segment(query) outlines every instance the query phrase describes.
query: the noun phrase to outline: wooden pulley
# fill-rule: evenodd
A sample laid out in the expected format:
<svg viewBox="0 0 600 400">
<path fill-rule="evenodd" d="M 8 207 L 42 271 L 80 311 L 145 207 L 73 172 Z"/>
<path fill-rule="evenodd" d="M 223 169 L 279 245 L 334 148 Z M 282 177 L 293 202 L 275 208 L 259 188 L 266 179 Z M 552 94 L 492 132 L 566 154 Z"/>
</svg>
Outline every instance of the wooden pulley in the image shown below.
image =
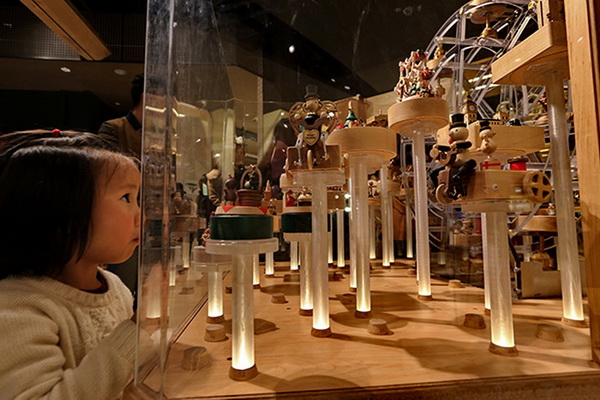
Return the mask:
<svg viewBox="0 0 600 400">
<path fill-rule="evenodd" d="M 543 173 L 539 171 L 531 171 L 527 173 L 523 179 L 523 188 L 526 195 L 532 202 L 539 203 L 543 203 L 549 201 L 552 193 L 552 187 L 549 178 Z"/>
</svg>

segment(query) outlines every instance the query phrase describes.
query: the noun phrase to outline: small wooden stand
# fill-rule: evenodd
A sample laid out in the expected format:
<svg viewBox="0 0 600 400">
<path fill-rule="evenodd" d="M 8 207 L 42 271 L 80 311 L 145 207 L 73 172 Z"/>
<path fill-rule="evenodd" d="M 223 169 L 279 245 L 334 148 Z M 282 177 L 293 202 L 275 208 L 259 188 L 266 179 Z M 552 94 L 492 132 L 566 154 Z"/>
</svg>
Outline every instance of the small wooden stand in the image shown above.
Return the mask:
<svg viewBox="0 0 600 400">
<path fill-rule="evenodd" d="M 393 105 L 388 109 L 388 115 L 390 128 L 404 136 L 413 138 L 413 163 L 415 171 L 415 193 L 416 215 L 417 247 L 417 279 L 419 284 L 418 295 L 424 299 L 431 296 L 429 247 L 426 162 L 424 136 L 433 134 L 448 123 L 449 108 L 446 101 L 439 98 L 412 98 Z"/>
<path fill-rule="evenodd" d="M 329 136 L 327 143 L 339 146 L 347 162 L 346 171 L 350 174 L 352 206 L 352 211 L 350 223 L 351 237 L 350 245 L 355 251 L 351 253 L 357 258 L 351 264 L 351 280 L 356 279 L 357 304 L 355 314 L 356 318 L 369 318 L 371 314 L 371 302 L 369 268 L 369 239 L 368 190 L 367 181 L 369 172 L 373 172 L 384 163 L 395 156 L 396 140 L 395 132 L 385 128 L 377 127 L 355 127 L 335 131 Z M 353 264 L 357 268 L 352 268 Z"/>
</svg>

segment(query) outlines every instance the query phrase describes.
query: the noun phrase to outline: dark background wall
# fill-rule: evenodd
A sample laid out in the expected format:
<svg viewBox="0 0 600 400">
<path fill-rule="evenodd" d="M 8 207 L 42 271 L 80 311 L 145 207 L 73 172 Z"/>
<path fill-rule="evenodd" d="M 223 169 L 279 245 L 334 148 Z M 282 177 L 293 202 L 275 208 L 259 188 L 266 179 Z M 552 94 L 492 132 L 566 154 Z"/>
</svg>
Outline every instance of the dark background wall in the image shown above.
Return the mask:
<svg viewBox="0 0 600 400">
<path fill-rule="evenodd" d="M 28 91 L 0 90 L 0 133 L 5 133 L 17 130 L 34 129 L 72 129 L 96 132 L 103 121 L 119 116 L 118 112 L 109 107 L 90 92 L 46 91 Z"/>
</svg>

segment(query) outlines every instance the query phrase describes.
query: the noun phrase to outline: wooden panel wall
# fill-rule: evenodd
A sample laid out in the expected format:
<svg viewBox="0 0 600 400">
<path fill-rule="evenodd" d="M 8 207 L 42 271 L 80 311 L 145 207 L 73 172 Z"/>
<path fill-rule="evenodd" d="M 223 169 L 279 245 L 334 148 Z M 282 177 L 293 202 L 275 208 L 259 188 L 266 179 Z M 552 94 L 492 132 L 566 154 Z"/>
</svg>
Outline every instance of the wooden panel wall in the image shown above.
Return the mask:
<svg viewBox="0 0 600 400">
<path fill-rule="evenodd" d="M 600 364 L 600 245 L 600 173 L 600 59 L 598 37 L 600 26 L 600 4 L 595 0 L 566 0 L 565 9 L 570 71 L 573 99 L 574 121 L 575 127 L 581 202 L 583 214 L 584 248 L 588 290 L 588 297 L 593 360 Z"/>
</svg>

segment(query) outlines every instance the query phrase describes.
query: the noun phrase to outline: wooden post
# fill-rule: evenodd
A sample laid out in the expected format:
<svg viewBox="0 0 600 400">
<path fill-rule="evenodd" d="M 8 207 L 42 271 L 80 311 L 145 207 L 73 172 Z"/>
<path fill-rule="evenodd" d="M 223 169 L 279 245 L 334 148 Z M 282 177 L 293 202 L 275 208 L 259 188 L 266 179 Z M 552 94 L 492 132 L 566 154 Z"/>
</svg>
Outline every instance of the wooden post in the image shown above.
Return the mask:
<svg viewBox="0 0 600 400">
<path fill-rule="evenodd" d="M 598 188 L 598 173 L 600 167 L 600 59 L 598 37 L 600 33 L 600 8 L 595 0 L 565 1 L 565 12 L 571 82 L 576 140 L 581 204 L 583 215 L 584 248 L 590 323 L 590 331 L 593 361 L 600 364 L 600 271 L 596 268 L 600 261 L 600 248 L 597 244 L 600 233 L 600 192 Z"/>
</svg>

